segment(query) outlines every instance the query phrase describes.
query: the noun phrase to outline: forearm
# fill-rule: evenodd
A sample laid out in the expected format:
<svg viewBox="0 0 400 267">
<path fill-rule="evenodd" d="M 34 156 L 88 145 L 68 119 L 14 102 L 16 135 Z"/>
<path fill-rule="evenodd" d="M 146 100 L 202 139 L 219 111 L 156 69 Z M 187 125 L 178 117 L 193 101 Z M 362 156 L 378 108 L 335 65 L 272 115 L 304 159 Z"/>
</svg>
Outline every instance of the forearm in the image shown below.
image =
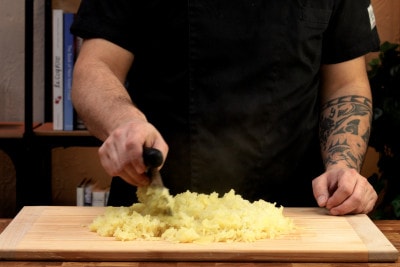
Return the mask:
<svg viewBox="0 0 400 267">
<path fill-rule="evenodd" d="M 360 57 L 340 63 L 321 66 L 321 96 L 320 123 L 320 141 L 322 157 L 327 170 L 333 167 L 348 167 L 360 171 L 364 159 L 368 144 L 372 118 L 372 103 L 371 92 L 367 75 L 365 61 L 364 57 Z"/>
<path fill-rule="evenodd" d="M 105 66 L 100 63 L 88 63 L 78 65 L 74 73 L 73 90 L 72 95 L 74 106 L 84 123 L 92 134 L 102 140 L 108 137 L 109 133 L 123 123 L 137 118 L 142 119 L 146 118 L 133 104 L 130 97 L 121 81 Z"/>
<path fill-rule="evenodd" d="M 320 135 L 322 154 L 326 169 L 326 171 L 314 179 L 312 183 L 314 196 L 319 206 L 324 207 L 333 215 L 342 215 L 349 214 L 368 213 L 372 210 L 377 199 L 377 195 L 374 189 L 365 177 L 360 174 L 360 170 L 363 162 L 367 147 L 370 130 L 370 125 L 372 114 L 372 103 L 369 94 L 369 85 L 365 84 L 358 88 L 353 84 L 335 91 L 331 91 L 333 97 L 327 99 L 321 110 Z"/>
<path fill-rule="evenodd" d="M 370 96 L 368 95 L 348 95 L 337 97 L 326 102 L 322 107 L 320 121 L 320 139 L 322 156 L 326 169 L 335 166 L 343 166 L 355 169 L 360 171 L 365 155 L 369 140 L 372 114 L 372 102 Z"/>
<path fill-rule="evenodd" d="M 371 211 L 377 198 L 377 194 L 366 178 L 359 174 L 363 163 L 369 140 L 372 117 L 372 101 L 371 92 L 367 75 L 364 57 L 359 57 L 351 60 L 335 64 L 328 64 L 321 66 L 321 86 L 320 97 L 321 101 L 319 134 L 322 156 L 326 170 L 312 182 L 314 196 L 320 207 L 326 207 L 332 215 L 341 215 L 353 213 L 367 213 Z"/>
<path fill-rule="evenodd" d="M 130 52 L 107 41 L 102 39 L 90 39 L 84 41 L 78 58 L 75 64 L 74 71 L 72 91 L 72 98 L 75 108 L 89 130 L 94 135 L 100 139 L 105 140 L 113 130 L 126 122 L 139 119 L 146 120 L 144 114 L 137 109 L 133 104 L 129 95 L 124 87 L 125 79 L 133 61 L 133 56 Z"/>
</svg>

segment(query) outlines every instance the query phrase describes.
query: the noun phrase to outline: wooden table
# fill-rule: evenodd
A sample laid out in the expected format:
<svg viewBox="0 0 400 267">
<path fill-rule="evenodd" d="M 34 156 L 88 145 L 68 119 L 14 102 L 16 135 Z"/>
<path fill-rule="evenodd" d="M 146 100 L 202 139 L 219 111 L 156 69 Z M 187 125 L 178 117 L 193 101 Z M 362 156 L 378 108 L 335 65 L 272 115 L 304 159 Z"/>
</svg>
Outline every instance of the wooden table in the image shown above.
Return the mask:
<svg viewBox="0 0 400 267">
<path fill-rule="evenodd" d="M 347 267 L 345 266 L 352 267 L 400 267 L 400 258 L 394 263 L 270 263 L 272 262 L 267 263 L 231 262 L 150 262 L 57 262 L 49 261 L 45 262 L 29 261 L 18 261 L 0 262 L 0 266 L 39 266 L 43 267 L 62 266 L 72 267 L 77 266 L 111 266 L 122 267 L 126 266 L 141 267 L 155 266 L 168 267 L 201 267 L 205 266 L 224 267 L 249 267 L 260 266 L 291 267 Z M 392 220 L 382 220 L 380 221 L 375 221 L 376 225 L 398 250 L 400 250 L 400 221 Z M 0 232 L 2 232 L 12 219 L 0 219 Z"/>
</svg>

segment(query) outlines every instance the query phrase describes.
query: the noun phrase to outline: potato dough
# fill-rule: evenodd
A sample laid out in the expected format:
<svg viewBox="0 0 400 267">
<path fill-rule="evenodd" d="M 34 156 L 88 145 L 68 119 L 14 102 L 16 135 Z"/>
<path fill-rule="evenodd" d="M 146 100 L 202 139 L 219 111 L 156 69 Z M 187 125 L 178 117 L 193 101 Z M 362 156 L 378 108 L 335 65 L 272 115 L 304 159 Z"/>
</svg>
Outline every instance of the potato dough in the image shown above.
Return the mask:
<svg viewBox="0 0 400 267">
<path fill-rule="evenodd" d="M 232 190 L 221 197 L 216 193 L 208 194 L 193 193 L 188 191 L 177 195 L 172 199 L 174 203 L 171 216 L 164 213 L 157 214 L 142 203 L 136 203 L 129 207 L 106 207 L 105 213 L 97 217 L 90 225 L 90 230 L 96 232 L 100 235 L 114 237 L 118 240 L 165 240 L 184 243 L 195 242 L 250 242 L 262 239 L 271 239 L 294 231 L 295 227 L 292 219 L 283 215 L 283 207 L 278 207 L 274 204 L 261 200 L 250 203 Z"/>
</svg>

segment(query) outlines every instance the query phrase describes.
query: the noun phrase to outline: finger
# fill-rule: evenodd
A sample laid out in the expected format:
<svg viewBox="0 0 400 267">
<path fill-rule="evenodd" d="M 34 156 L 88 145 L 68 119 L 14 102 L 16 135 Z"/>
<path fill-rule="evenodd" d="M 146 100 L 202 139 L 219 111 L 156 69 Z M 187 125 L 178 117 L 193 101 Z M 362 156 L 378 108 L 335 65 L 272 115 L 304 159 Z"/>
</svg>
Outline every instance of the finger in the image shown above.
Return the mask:
<svg viewBox="0 0 400 267">
<path fill-rule="evenodd" d="M 349 213 L 355 213 L 355 214 L 362 213 L 366 213 L 369 209 L 370 203 L 373 198 L 372 197 L 372 193 L 373 193 L 370 189 L 369 183 L 365 181 L 367 180 L 363 178 L 358 180 L 356 187 L 355 193 L 352 195 L 350 199 L 355 207 L 353 211 L 351 212 L 349 210 Z"/>
<path fill-rule="evenodd" d="M 330 207 L 330 213 L 333 215 L 356 214 L 361 213 L 367 213 L 373 209 L 375 201 L 376 201 L 377 197 L 375 192 L 368 182 L 366 184 L 366 179 L 358 179 L 356 184 L 354 187 L 354 191 L 350 194 L 348 198 L 343 201 L 343 203 Z"/>
<path fill-rule="evenodd" d="M 120 161 L 118 158 L 118 154 L 115 149 L 113 149 L 111 145 L 107 142 L 104 142 L 100 148 L 99 147 L 98 153 L 100 161 L 103 167 L 108 174 L 112 176 L 117 176 L 119 175 L 122 168 L 120 165 Z"/>
<path fill-rule="evenodd" d="M 355 204 L 354 200 L 353 202 L 350 198 L 348 199 L 339 205 L 331 208 L 328 208 L 331 215 L 342 215 L 356 213 L 360 213 L 356 210 L 360 207 L 356 205 Z"/>
<path fill-rule="evenodd" d="M 366 206 L 365 211 L 364 209 L 363 213 L 367 214 L 371 212 L 375 207 L 376 202 L 378 197 L 377 196 L 375 192 L 374 191 L 375 195 L 370 198 L 370 200 Z"/>
<path fill-rule="evenodd" d="M 351 173 L 342 173 L 341 177 L 338 179 L 337 186 L 332 194 L 329 198 L 326 206 L 329 210 L 335 207 L 337 207 L 343 203 L 354 194 L 357 198 L 361 197 L 361 193 L 356 189 L 361 190 L 361 188 L 357 186 L 357 179 L 353 179 Z"/>
<path fill-rule="evenodd" d="M 145 173 L 141 174 L 136 173 L 134 170 L 134 168 L 125 168 L 121 173 L 120 177 L 130 184 L 136 186 L 141 187 L 139 186 L 144 186 L 148 185 L 150 181 L 146 174 Z"/>
<path fill-rule="evenodd" d="M 124 180 L 131 184 L 135 186 L 143 186 L 148 185 L 150 181 L 149 178 L 146 173 L 146 167 L 144 166 L 143 159 L 142 157 L 134 159 L 133 158 L 132 162 L 128 162 L 128 163 L 124 165 L 120 175 Z"/>
<path fill-rule="evenodd" d="M 161 135 L 157 134 L 153 141 L 154 142 L 149 142 L 149 140 L 145 142 L 145 146 L 154 148 L 160 151 L 162 155 L 163 159 L 163 160 L 162 164 L 157 168 L 160 169 L 161 169 L 168 155 L 169 148 L 167 144 L 164 140 Z"/>
<path fill-rule="evenodd" d="M 326 175 L 321 175 L 313 180 L 312 183 L 313 193 L 319 207 L 325 207 L 328 199 L 329 195 L 327 180 L 325 176 Z"/>
<path fill-rule="evenodd" d="M 377 193 L 376 192 L 372 186 L 367 182 L 366 183 L 366 190 L 364 201 L 364 205 L 362 209 L 358 210 L 358 213 L 364 213 L 366 214 L 370 212 L 374 209 L 376 201 L 377 201 L 378 197 Z"/>
</svg>

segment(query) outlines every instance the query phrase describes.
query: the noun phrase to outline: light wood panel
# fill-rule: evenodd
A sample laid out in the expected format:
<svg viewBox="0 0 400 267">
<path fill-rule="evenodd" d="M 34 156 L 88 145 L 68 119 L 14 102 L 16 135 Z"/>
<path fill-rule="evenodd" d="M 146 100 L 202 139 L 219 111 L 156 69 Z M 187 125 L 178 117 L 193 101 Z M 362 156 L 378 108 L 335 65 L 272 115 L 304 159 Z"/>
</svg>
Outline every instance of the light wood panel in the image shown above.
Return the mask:
<svg viewBox="0 0 400 267">
<path fill-rule="evenodd" d="M 314 208 L 285 208 L 285 215 L 292 217 L 301 230 L 296 233 L 273 240 L 264 240 L 248 243 L 181 244 L 162 241 L 117 241 L 113 238 L 101 237 L 94 233 L 89 231 L 87 227 L 93 219 L 104 211 L 104 207 L 31 206 L 23 208 L 17 216 L 0 236 L 0 259 L 15 260 L 52 260 L 95 261 L 205 261 L 255 262 L 260 261 L 299 262 L 387 262 L 396 261 L 398 257 L 398 251 L 386 238 L 366 215 L 340 216 L 329 216 L 324 209 Z"/>
</svg>

